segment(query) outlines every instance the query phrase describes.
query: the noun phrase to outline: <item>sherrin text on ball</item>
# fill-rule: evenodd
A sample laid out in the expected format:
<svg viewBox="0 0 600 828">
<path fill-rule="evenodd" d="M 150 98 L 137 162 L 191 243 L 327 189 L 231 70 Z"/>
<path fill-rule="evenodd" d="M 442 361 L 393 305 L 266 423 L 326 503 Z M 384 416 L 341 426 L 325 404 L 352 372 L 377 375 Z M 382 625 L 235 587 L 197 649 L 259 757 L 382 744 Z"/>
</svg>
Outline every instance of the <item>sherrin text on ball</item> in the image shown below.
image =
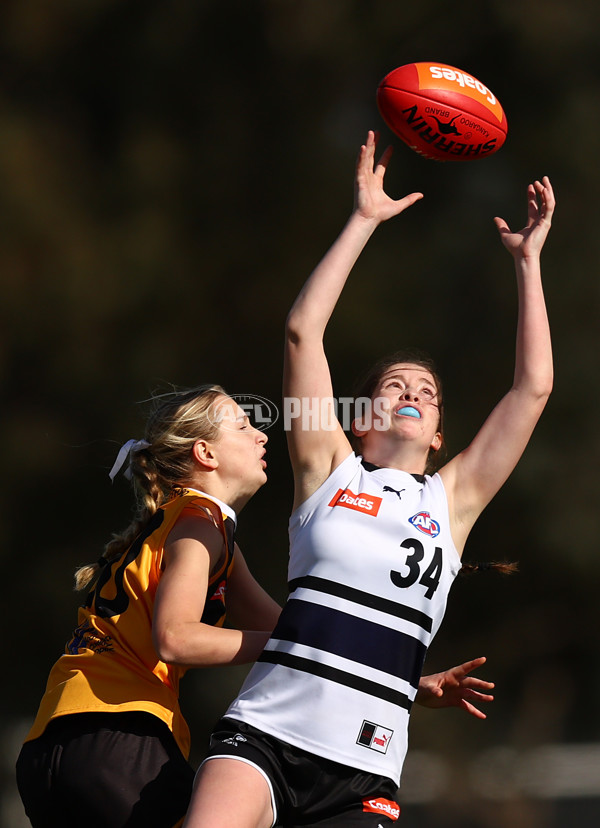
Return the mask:
<svg viewBox="0 0 600 828">
<path fill-rule="evenodd" d="M 388 73 L 379 84 L 377 91 L 377 102 L 381 115 L 391 130 L 416 152 L 429 159 L 445 161 L 473 160 L 486 157 L 496 152 L 504 144 L 507 134 L 507 120 L 501 104 L 491 90 L 475 77 L 464 71 L 442 63 L 419 62 L 404 65 Z"/>
</svg>

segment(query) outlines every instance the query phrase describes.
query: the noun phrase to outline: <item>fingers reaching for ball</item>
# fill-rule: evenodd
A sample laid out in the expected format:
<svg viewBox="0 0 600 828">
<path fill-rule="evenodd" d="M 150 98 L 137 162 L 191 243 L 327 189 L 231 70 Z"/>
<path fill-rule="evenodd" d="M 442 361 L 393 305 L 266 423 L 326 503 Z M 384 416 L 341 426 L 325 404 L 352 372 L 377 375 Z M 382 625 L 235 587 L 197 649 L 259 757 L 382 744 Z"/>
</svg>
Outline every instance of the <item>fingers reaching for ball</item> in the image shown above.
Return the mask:
<svg viewBox="0 0 600 828">
<path fill-rule="evenodd" d="M 541 181 L 537 180 L 530 186 L 530 201 L 529 199 L 530 210 L 529 219 L 533 222 L 539 219 L 548 221 L 550 223 L 554 211 L 555 201 L 552 185 L 548 176 L 544 176 Z"/>
<path fill-rule="evenodd" d="M 494 221 L 499 232 L 504 245 L 513 256 L 519 256 L 526 258 L 533 256 L 539 256 L 549 231 L 555 207 L 555 198 L 552 186 L 548 176 L 544 176 L 541 180 L 537 180 L 528 185 L 527 191 L 528 207 L 526 225 L 520 231 L 512 231 L 507 223 L 503 218 L 495 217 Z"/>
<path fill-rule="evenodd" d="M 384 178 L 393 151 L 391 146 L 384 151 L 379 160 L 375 162 L 375 155 L 379 135 L 373 131 L 368 131 L 366 143 L 361 146 L 356 170 L 355 191 L 355 212 L 364 218 L 377 224 L 397 215 L 422 198 L 423 194 L 419 192 L 412 193 L 400 199 L 395 200 L 388 196 L 384 189 Z"/>
</svg>

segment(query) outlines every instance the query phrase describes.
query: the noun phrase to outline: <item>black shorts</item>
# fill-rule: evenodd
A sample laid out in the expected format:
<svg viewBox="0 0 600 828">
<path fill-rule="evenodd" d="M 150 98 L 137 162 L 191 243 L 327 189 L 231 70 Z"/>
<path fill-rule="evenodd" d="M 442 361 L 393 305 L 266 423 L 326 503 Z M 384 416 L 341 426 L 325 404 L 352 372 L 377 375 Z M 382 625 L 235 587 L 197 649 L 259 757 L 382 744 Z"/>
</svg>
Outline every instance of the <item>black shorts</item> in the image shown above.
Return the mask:
<svg viewBox="0 0 600 828">
<path fill-rule="evenodd" d="M 219 721 L 213 732 L 206 761 L 220 757 L 238 759 L 256 767 L 266 780 L 270 788 L 275 819 L 274 826 L 289 828 L 316 826 L 320 828 L 386 828 L 398 819 L 400 810 L 396 802 L 397 786 L 390 778 L 375 775 L 322 758 L 285 743 L 241 721 L 225 718 Z"/>
<path fill-rule="evenodd" d="M 195 773 L 182 754 L 166 724 L 149 713 L 128 712 L 124 713 L 86 713 L 65 715 L 51 721 L 42 736 L 24 744 L 17 762 L 17 782 L 26 812 L 34 828 L 155 828 L 174 828 L 183 818 L 188 808 Z"/>
</svg>

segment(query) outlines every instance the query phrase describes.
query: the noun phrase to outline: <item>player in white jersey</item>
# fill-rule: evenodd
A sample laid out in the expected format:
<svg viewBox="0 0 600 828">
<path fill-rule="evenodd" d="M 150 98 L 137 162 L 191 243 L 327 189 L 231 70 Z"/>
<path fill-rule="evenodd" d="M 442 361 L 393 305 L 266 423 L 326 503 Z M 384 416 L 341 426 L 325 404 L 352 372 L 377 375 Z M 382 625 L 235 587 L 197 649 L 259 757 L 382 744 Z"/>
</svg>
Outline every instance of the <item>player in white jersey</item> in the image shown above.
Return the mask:
<svg viewBox="0 0 600 828">
<path fill-rule="evenodd" d="M 513 233 L 503 219 L 494 219 L 504 245 L 513 256 L 518 283 L 519 305 L 514 381 L 468 447 L 430 476 L 431 461 L 442 448 L 442 387 L 432 364 L 414 353 L 397 354 L 378 364 L 368 377 L 362 393 L 372 405 L 352 428 L 360 453 L 356 454 L 335 415 L 332 383 L 323 345 L 324 331 L 356 259 L 378 224 L 401 213 L 423 196 L 417 192 L 396 201 L 387 196 L 382 185 L 391 151 L 375 162 L 376 136 L 370 131 L 357 165 L 355 208 L 345 228 L 303 287 L 287 319 L 284 394 L 299 415 L 291 420 L 288 440 L 295 481 L 294 509 L 290 522 L 290 596 L 269 642 L 215 733 L 209 757 L 199 772 L 185 828 L 268 828 L 272 826 L 388 826 L 400 813 L 394 798 L 407 745 L 407 725 L 426 650 L 442 619 L 449 589 L 459 568 L 463 547 L 478 516 L 508 477 L 521 456 L 550 394 L 553 374 L 550 336 L 541 281 L 540 254 L 551 223 L 555 197 L 547 177 L 528 186 L 528 217 L 524 229 Z M 321 420 L 303 418 L 302 407 L 317 401 Z"/>
</svg>

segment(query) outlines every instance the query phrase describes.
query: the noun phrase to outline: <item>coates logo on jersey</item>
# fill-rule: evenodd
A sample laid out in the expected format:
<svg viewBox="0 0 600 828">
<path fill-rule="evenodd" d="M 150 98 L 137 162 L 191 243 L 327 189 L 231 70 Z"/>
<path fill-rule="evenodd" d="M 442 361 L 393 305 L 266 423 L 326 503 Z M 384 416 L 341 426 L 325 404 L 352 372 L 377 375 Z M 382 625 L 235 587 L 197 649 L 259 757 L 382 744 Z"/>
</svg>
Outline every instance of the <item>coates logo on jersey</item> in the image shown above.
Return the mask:
<svg viewBox="0 0 600 828">
<path fill-rule="evenodd" d="M 394 821 L 398 820 L 400 813 L 400 806 L 394 801 L 382 798 L 377 798 L 375 799 L 363 799 L 363 812 L 369 812 L 376 813 L 380 815 L 385 815 Z"/>
<path fill-rule="evenodd" d="M 350 489 L 339 489 L 329 503 L 329 507 L 341 506 L 376 517 L 382 502 L 382 498 L 377 496 L 365 493 L 354 494 Z"/>
<path fill-rule="evenodd" d="M 421 532 L 433 538 L 439 534 L 440 530 L 440 526 L 438 522 L 431 517 L 429 512 L 425 511 L 422 511 L 409 518 L 409 522 Z"/>
</svg>

